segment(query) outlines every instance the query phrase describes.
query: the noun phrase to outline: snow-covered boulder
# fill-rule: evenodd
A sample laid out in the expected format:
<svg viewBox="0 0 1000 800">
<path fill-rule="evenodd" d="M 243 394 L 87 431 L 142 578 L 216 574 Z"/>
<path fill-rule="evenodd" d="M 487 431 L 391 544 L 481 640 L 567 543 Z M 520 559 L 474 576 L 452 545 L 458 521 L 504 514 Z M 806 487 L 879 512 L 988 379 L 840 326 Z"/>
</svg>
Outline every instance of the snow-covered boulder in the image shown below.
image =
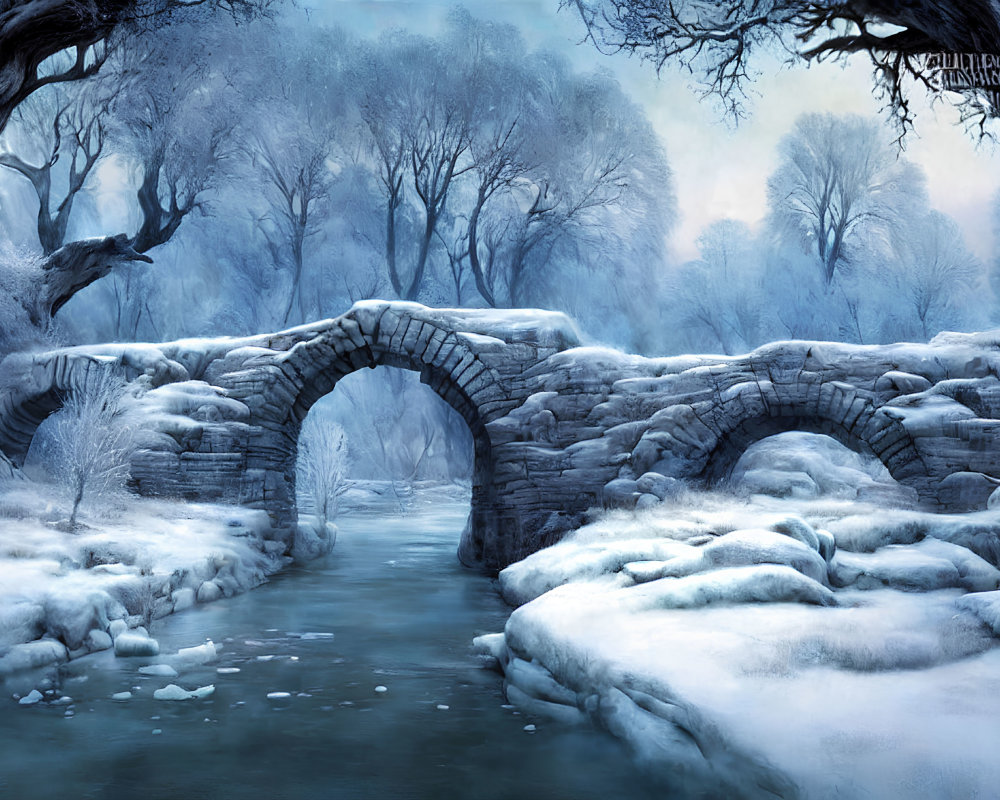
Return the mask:
<svg viewBox="0 0 1000 800">
<path fill-rule="evenodd" d="M 300 515 L 293 542 L 291 553 L 294 560 L 299 563 L 306 563 L 324 557 L 331 552 L 336 542 L 337 528 L 333 522 L 325 522 L 314 515 Z"/>
<path fill-rule="evenodd" d="M 121 657 L 154 656 L 159 655 L 159 643 L 147 634 L 142 628 L 120 634 L 114 641 L 114 647 L 115 655 Z"/>
</svg>

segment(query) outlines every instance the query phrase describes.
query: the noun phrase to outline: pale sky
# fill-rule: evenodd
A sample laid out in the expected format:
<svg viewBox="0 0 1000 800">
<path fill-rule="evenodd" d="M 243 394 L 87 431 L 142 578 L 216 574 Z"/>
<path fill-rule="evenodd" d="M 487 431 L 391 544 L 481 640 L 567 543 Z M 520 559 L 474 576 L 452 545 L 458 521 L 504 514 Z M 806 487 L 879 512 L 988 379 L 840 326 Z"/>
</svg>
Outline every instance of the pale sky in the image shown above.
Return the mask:
<svg viewBox="0 0 1000 800">
<path fill-rule="evenodd" d="M 844 68 L 834 64 L 787 68 L 779 60 L 763 59 L 756 64 L 762 74 L 752 87 L 749 118 L 736 127 L 722 118 L 715 104 L 701 101 L 685 84 L 684 75 L 665 72 L 658 79 L 650 65 L 622 56 L 603 56 L 591 44 L 581 44 L 583 29 L 574 11 L 558 11 L 558 0 L 472 0 L 463 4 L 476 16 L 517 24 L 530 47 L 544 46 L 562 53 L 580 69 L 604 68 L 614 73 L 630 96 L 644 108 L 663 143 L 674 175 L 681 217 L 671 243 L 677 259 L 694 258 L 698 234 L 709 222 L 727 216 L 755 225 L 764 215 L 766 182 L 776 163 L 777 144 L 800 113 L 819 111 L 875 115 L 879 107 L 871 95 L 870 69 L 861 55 Z M 963 228 L 968 244 L 980 258 L 993 258 L 996 246 L 992 234 L 991 205 L 1000 185 L 1000 151 L 990 144 L 977 145 L 957 123 L 957 114 L 943 102 L 931 109 L 918 97 L 917 131 L 907 139 L 905 157 L 924 167 L 932 205 L 956 219 Z M 432 34 L 455 4 L 449 0 L 303 0 L 312 20 L 338 24 L 364 35 L 373 35 L 399 26 Z"/>
</svg>

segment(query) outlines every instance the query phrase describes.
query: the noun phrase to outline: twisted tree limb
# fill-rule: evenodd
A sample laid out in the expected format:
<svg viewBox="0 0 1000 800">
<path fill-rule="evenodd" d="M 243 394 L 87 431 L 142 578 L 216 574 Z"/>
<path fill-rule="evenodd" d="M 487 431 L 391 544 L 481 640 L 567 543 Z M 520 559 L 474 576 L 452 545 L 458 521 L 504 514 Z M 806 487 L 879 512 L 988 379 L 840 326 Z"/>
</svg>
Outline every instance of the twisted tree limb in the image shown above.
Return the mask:
<svg viewBox="0 0 1000 800">
<path fill-rule="evenodd" d="M 154 263 L 150 257 L 139 252 L 133 247 L 133 240 L 123 233 L 114 236 L 81 240 L 65 245 L 48 256 L 41 265 L 44 277 L 36 313 L 36 324 L 46 324 L 74 294 L 112 271 L 116 266 L 135 261 Z"/>
</svg>

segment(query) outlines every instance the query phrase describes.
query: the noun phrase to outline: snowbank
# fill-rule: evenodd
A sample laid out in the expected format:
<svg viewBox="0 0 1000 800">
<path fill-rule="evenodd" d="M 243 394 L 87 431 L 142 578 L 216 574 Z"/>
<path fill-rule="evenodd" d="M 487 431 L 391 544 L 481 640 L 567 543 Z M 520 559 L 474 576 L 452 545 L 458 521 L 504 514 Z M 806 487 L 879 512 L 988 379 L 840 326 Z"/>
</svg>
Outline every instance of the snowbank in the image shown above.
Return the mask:
<svg viewBox="0 0 1000 800">
<path fill-rule="evenodd" d="M 501 572 L 499 587 L 507 600 L 517 605 L 502 634 L 478 638 L 475 645 L 503 669 L 508 698 L 530 712 L 570 721 L 591 719 L 629 742 L 638 756 L 678 795 L 745 797 L 895 797 L 922 798 L 992 796 L 1000 779 L 994 744 L 1000 739 L 1000 569 L 955 540 L 983 543 L 1000 535 L 1000 513 L 948 516 L 893 511 L 839 499 L 790 502 L 763 497 L 751 502 L 707 494 L 644 512 L 614 512 Z"/>
<path fill-rule="evenodd" d="M 21 481 L 0 497 L 0 634 L 0 675 L 111 648 L 120 656 L 156 655 L 159 645 L 145 632 L 151 621 L 195 604 L 242 592 L 259 584 L 289 560 L 281 555 L 283 544 L 265 540 L 270 526 L 266 513 L 237 507 L 131 498 L 113 514 L 109 509 L 102 520 L 92 515 L 79 530 L 68 531 L 55 502 L 46 507 L 45 488 Z"/>
<path fill-rule="evenodd" d="M 917 499 L 915 491 L 896 483 L 884 465 L 875 456 L 865 457 L 847 448 L 829 436 L 798 432 L 788 432 L 767 438 L 751 446 L 740 459 L 733 471 L 731 483 L 747 494 L 764 494 L 777 497 L 814 498 L 822 496 L 885 502 L 898 506 L 913 505 Z"/>
</svg>

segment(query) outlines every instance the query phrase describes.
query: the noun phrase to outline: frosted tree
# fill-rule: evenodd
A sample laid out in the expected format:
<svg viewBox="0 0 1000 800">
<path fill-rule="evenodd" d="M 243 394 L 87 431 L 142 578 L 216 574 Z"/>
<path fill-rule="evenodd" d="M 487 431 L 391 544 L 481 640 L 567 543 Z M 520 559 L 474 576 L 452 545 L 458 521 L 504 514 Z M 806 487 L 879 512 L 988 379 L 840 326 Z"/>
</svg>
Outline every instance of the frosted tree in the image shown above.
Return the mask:
<svg viewBox="0 0 1000 800">
<path fill-rule="evenodd" d="M 925 197 L 922 174 L 908 162 L 896 158 L 877 121 L 856 116 L 837 116 L 830 114 L 807 114 L 798 118 L 792 130 L 780 143 L 780 164 L 768 182 L 768 198 L 772 216 L 771 225 L 782 235 L 798 240 L 806 252 L 813 254 L 828 291 L 832 287 L 835 277 L 851 262 L 854 239 L 866 227 L 887 230 L 899 222 L 916 203 Z"/>
<path fill-rule="evenodd" d="M 673 287 L 672 300 L 684 323 L 682 327 L 689 337 L 689 344 L 698 350 L 704 347 L 727 354 L 743 352 L 762 343 L 763 322 L 761 285 L 762 279 L 762 260 L 751 232 L 744 223 L 729 219 L 713 222 L 698 238 L 701 259 L 684 265 L 679 271 Z"/>
<path fill-rule="evenodd" d="M 897 247 L 899 254 L 898 294 L 896 298 L 902 317 L 911 321 L 909 333 L 926 340 L 945 328 L 961 328 L 977 322 L 977 312 L 983 307 L 978 298 L 986 282 L 984 267 L 967 248 L 960 230 L 954 221 L 940 212 L 931 211 L 914 219 L 900 231 Z"/>
<path fill-rule="evenodd" d="M 54 0 L 50 2 L 34 2 L 30 0 L 0 0 L 0 133 L 4 130 L 18 106 L 34 93 L 56 84 L 66 84 L 91 78 L 105 66 L 116 45 L 126 39 L 138 37 L 182 18 L 204 20 L 212 11 L 223 9 L 235 18 L 247 19 L 266 13 L 271 0 L 213 0 L 191 3 L 104 0 L 82 3 L 77 0 Z M 72 242 L 54 251 L 40 265 L 43 275 L 36 288 L 37 299 L 33 303 L 48 321 L 77 292 L 121 266 L 136 261 L 152 261 L 134 248 L 130 237 L 121 234 Z M 52 58 L 64 51 L 69 55 L 66 59 Z M 86 148 L 92 153 L 95 139 Z M 60 224 L 57 213 L 54 222 Z"/>
<path fill-rule="evenodd" d="M 131 41 L 121 46 L 111 61 L 120 85 L 113 104 L 116 146 L 136 173 L 135 201 L 141 221 L 132 241 L 137 252 L 144 253 L 168 241 L 190 213 L 205 210 L 205 195 L 216 187 L 233 152 L 232 140 L 236 106 L 228 85 L 228 77 L 212 53 L 225 46 L 232 31 L 216 24 L 207 31 L 180 24 L 147 41 Z"/>
<path fill-rule="evenodd" d="M 242 137 L 249 168 L 248 179 L 257 181 L 263 203 L 255 206 L 257 227 L 275 269 L 287 274 L 289 287 L 282 320 L 284 324 L 302 321 L 308 317 L 307 286 L 307 246 L 330 216 L 330 194 L 350 160 L 351 134 L 345 95 L 345 68 L 341 55 L 354 47 L 342 31 L 311 31 L 304 33 L 281 32 L 285 46 L 278 49 L 261 37 L 262 71 L 267 77 L 244 85 L 259 121 L 248 126 Z"/>
<path fill-rule="evenodd" d="M 91 372 L 84 384 L 72 393 L 57 412 L 52 427 L 52 440 L 61 483 L 68 489 L 72 502 L 69 527 L 75 530 L 79 508 L 84 500 L 100 499 L 123 487 L 128 477 L 131 457 L 135 449 L 134 430 L 127 420 L 125 411 L 126 385 L 122 378 L 109 369 Z"/>
<path fill-rule="evenodd" d="M 205 13 L 220 10 L 240 19 L 252 18 L 267 12 L 271 0 L 210 0 L 190 3 L 153 0 L 93 0 L 84 4 L 78 0 L 52 0 L 45 2 L 30 0 L 1 0 L 0 5 L 0 132 L 5 127 L 16 107 L 33 93 L 49 85 L 83 80 L 96 74 L 105 63 L 111 46 L 124 36 L 146 33 L 181 18 L 204 17 Z M 53 69 L 45 69 L 49 59 L 62 51 L 73 54 L 70 61 Z"/>
<path fill-rule="evenodd" d="M 508 235 L 509 247 L 504 263 L 510 305 L 530 303 L 555 272 L 553 267 L 561 260 L 594 266 L 628 247 L 632 237 L 661 236 L 668 230 L 673 216 L 672 178 L 663 153 L 647 120 L 609 76 L 599 74 L 579 75 L 569 72 L 564 65 L 549 61 L 544 88 L 537 96 L 538 111 L 526 136 L 531 146 L 523 158 L 536 165 L 515 188 L 513 223 Z"/>
<path fill-rule="evenodd" d="M 36 254 L 15 246 L 8 241 L 0 241 L 0 358 L 14 351 L 32 344 L 39 344 L 45 340 L 43 323 L 46 319 L 44 309 L 39 307 L 37 286 L 45 280 L 41 265 L 42 259 Z"/>
<path fill-rule="evenodd" d="M 384 195 L 386 219 L 385 238 L 386 263 L 392 288 L 401 299 L 416 300 L 425 285 L 430 253 L 454 183 L 470 166 L 466 155 L 469 150 L 474 92 L 469 91 L 460 67 L 452 62 L 452 52 L 444 42 L 398 33 L 382 39 L 368 55 L 362 78 L 361 115 L 368 129 Z M 416 250 L 407 258 L 397 239 L 402 215 L 417 216 L 412 233 Z M 413 206 L 402 207 L 408 197 Z"/>
<path fill-rule="evenodd" d="M 351 486 L 346 476 L 348 464 L 348 452 L 346 434 L 341 426 L 310 415 L 306 419 L 299 439 L 298 462 L 299 490 L 310 500 L 314 512 L 323 527 L 337 516 L 340 498 Z"/>
</svg>

